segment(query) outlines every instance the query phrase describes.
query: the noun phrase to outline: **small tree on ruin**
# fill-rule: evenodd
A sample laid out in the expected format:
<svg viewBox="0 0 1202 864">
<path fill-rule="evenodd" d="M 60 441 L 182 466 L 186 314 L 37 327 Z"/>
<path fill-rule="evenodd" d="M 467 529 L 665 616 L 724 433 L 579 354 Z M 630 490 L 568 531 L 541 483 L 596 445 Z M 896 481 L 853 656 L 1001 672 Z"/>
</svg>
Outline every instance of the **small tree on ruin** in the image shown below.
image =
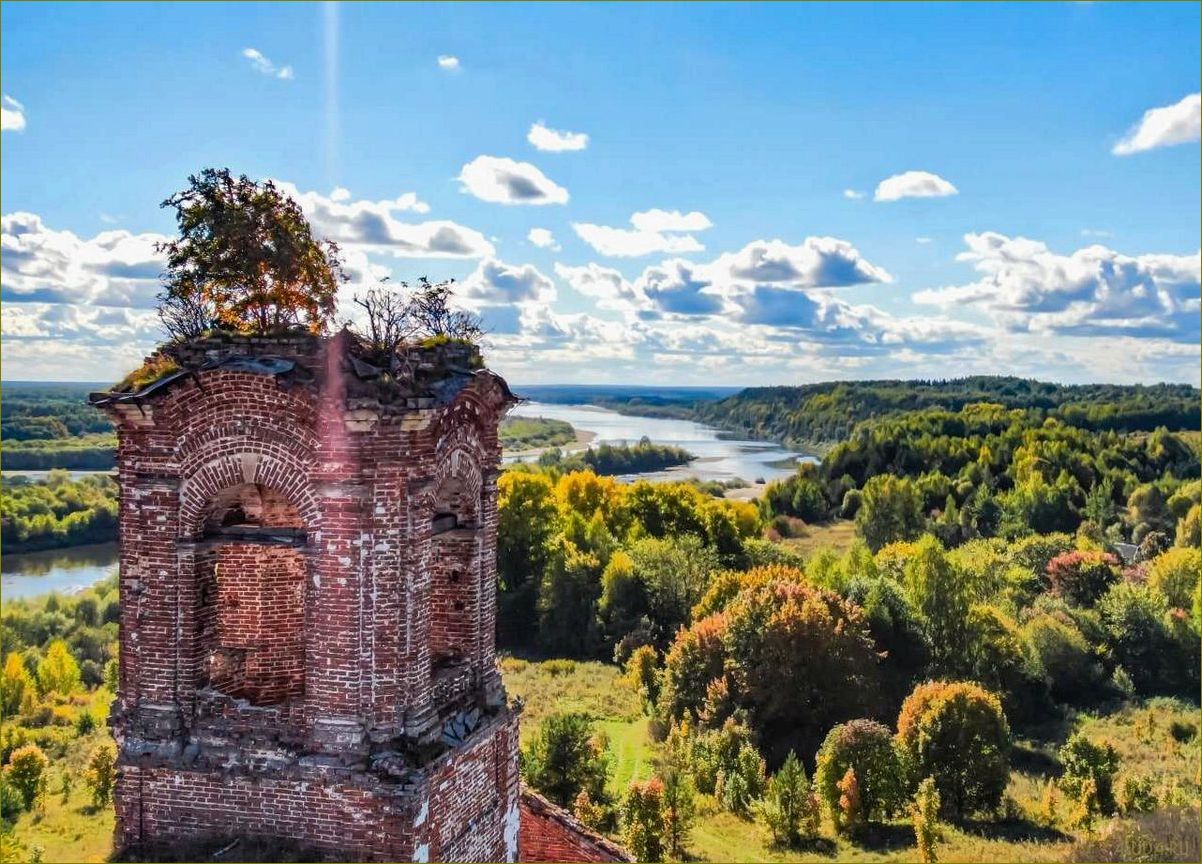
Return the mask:
<svg viewBox="0 0 1202 864">
<path fill-rule="evenodd" d="M 334 313 L 337 288 L 346 279 L 336 243 L 315 239 L 299 205 L 269 181 L 260 184 L 244 176 L 234 178 L 228 169 L 208 169 L 189 177 L 189 187 L 167 198 L 161 206 L 175 209 L 180 237 L 155 247 L 167 256 L 167 268 L 162 277 L 163 290 L 159 297 L 161 322 L 173 338 L 191 338 L 215 326 L 241 332 L 260 332 L 299 324 L 316 333 L 324 332 Z"/>
</svg>

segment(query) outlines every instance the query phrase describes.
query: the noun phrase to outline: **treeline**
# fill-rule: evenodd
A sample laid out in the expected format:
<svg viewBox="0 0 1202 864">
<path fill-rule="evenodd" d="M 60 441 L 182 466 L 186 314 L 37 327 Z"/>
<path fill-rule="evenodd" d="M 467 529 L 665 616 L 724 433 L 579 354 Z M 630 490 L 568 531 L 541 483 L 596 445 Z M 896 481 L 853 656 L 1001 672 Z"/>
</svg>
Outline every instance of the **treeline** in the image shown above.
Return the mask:
<svg viewBox="0 0 1202 864">
<path fill-rule="evenodd" d="M 1031 410 L 1041 417 L 1053 417 L 1068 425 L 1096 431 L 1149 431 L 1162 426 L 1172 430 L 1198 430 L 1202 424 L 1199 389 L 1186 385 L 1168 384 L 1146 385 L 1063 385 L 1009 377 L 977 376 L 947 381 L 903 381 L 899 380 L 830 382 L 792 387 L 784 386 L 747 389 L 726 399 L 693 402 L 692 415 L 699 421 L 757 438 L 782 441 L 798 446 L 822 449 L 849 436 L 857 423 L 867 419 L 933 408 L 955 412 L 977 402 Z"/>
<path fill-rule="evenodd" d="M 862 536 L 874 550 L 891 541 L 911 539 L 931 529 L 950 547 L 975 537 L 1016 537 L 1031 533 L 1072 532 L 1082 529 L 1109 542 L 1149 543 L 1156 548 L 1168 547 L 1180 531 L 1187 540 L 1198 535 L 1198 493 L 1199 455 L 1187 436 L 1160 428 L 1145 436 L 1086 430 L 1043 415 L 1038 409 L 1007 409 L 998 405 L 974 404 L 955 411 L 930 409 L 866 421 L 856 426 L 848 439 L 830 449 L 821 465 L 805 465 L 790 479 L 768 485 L 761 503 L 765 517 L 790 516 L 813 522 L 836 516 L 856 519 Z"/>
<path fill-rule="evenodd" d="M 31 551 L 94 543 L 109 542 L 117 540 L 118 490 L 116 482 L 107 476 L 92 476 L 72 481 L 66 471 L 52 471 L 45 482 L 33 482 L 20 478 L 6 478 L 0 491 L 0 541 L 7 552 Z"/>
<path fill-rule="evenodd" d="M 78 384 L 10 384 L 3 385 L 3 418 L 0 424 L 0 467 L 4 470 L 47 470 L 57 468 L 73 470 L 109 470 L 115 466 L 116 440 L 112 424 L 106 416 L 86 402 L 87 393 L 96 385 Z"/>
<path fill-rule="evenodd" d="M 613 445 L 604 443 L 575 454 L 566 455 L 557 449 L 543 453 L 538 460 L 538 466 L 563 472 L 590 470 L 599 475 L 611 476 L 652 472 L 687 464 L 696 457 L 687 450 L 676 446 L 655 444 L 644 435 L 635 445 Z"/>
<path fill-rule="evenodd" d="M 498 573 L 499 581 L 498 638 L 504 645 L 536 648 L 551 656 L 614 658 L 624 658 L 632 645 L 651 639 L 663 645 L 687 619 L 713 573 L 722 568 L 773 560 L 778 548 L 758 538 L 762 525 L 754 505 L 715 498 L 686 483 L 622 483 L 591 471 L 566 471 L 519 466 L 505 472 L 499 479 Z"/>
</svg>

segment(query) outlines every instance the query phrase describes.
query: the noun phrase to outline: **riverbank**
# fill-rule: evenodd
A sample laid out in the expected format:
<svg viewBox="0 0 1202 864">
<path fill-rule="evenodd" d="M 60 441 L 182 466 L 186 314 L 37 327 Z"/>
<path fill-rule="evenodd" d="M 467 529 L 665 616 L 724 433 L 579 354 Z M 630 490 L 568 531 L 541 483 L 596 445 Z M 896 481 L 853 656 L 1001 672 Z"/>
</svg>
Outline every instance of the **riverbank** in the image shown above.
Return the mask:
<svg viewBox="0 0 1202 864">
<path fill-rule="evenodd" d="M 594 431 L 583 430 L 573 427 L 574 438 L 572 442 L 558 446 L 554 445 L 512 451 L 508 450 L 503 451 L 502 460 L 506 463 L 533 461 L 537 460 L 541 455 L 551 450 L 558 449 L 565 454 L 574 454 L 588 448 L 593 441 L 598 437 Z"/>
</svg>

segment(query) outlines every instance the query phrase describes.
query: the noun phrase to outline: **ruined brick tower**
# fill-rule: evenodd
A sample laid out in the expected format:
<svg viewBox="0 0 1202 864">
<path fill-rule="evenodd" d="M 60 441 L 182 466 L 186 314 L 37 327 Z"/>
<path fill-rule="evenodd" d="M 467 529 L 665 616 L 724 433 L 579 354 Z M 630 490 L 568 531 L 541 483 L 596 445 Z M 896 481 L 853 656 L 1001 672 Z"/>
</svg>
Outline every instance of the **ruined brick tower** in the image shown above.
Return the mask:
<svg viewBox="0 0 1202 864">
<path fill-rule="evenodd" d="M 120 752 L 116 799 L 118 848 L 134 856 L 165 847 L 201 851 L 230 843 L 290 847 L 330 857 L 370 860 L 516 860 L 519 822 L 518 729 L 494 663 L 498 421 L 515 400 L 503 380 L 480 366 L 474 348 L 455 345 L 410 350 L 383 370 L 355 355 L 350 339 L 293 334 L 280 337 L 213 337 L 178 346 L 172 351 L 180 369 L 137 392 L 93 394 L 118 427 L 121 500 L 120 683 L 112 721 Z"/>
</svg>

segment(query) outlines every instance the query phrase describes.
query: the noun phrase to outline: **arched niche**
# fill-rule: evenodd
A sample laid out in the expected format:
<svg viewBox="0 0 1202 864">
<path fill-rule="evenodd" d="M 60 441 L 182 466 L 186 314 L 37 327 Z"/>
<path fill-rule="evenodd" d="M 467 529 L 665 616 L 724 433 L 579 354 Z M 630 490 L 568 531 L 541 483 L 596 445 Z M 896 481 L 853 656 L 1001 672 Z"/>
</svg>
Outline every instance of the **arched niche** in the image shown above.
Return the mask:
<svg viewBox="0 0 1202 864">
<path fill-rule="evenodd" d="M 283 492 L 269 485 L 241 482 L 220 490 L 201 507 L 193 561 L 196 590 L 195 638 L 197 687 L 257 706 L 274 706 L 302 700 L 305 693 L 305 628 L 309 567 L 307 535 L 301 511 Z"/>
</svg>

